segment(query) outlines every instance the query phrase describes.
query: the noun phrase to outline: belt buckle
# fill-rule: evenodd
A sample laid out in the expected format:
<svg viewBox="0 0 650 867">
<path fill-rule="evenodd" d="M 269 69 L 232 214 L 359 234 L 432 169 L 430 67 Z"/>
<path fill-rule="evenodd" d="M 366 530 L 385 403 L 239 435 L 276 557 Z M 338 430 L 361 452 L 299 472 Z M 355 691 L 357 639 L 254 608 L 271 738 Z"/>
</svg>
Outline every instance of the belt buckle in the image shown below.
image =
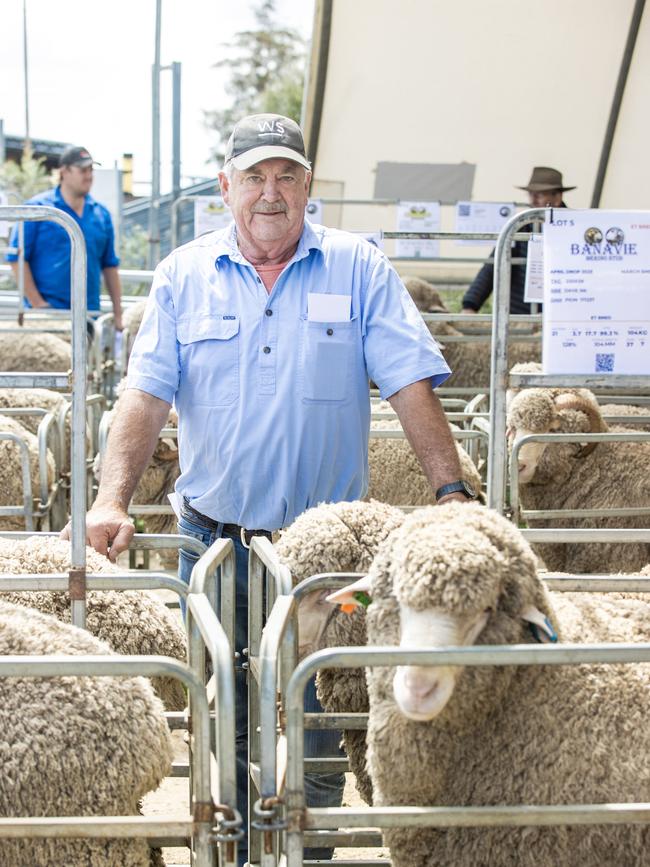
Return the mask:
<svg viewBox="0 0 650 867">
<path fill-rule="evenodd" d="M 240 540 L 242 545 L 246 550 L 250 549 L 250 544 L 246 544 L 246 530 L 244 527 L 240 527 Z"/>
</svg>

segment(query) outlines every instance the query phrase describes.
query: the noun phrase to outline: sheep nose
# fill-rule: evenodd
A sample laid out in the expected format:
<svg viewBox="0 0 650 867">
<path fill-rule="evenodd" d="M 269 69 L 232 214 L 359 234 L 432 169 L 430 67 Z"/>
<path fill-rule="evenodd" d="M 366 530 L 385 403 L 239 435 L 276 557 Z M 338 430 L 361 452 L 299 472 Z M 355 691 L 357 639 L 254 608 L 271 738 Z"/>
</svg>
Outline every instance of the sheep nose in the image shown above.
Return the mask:
<svg viewBox="0 0 650 867">
<path fill-rule="evenodd" d="M 437 683 L 439 679 L 434 675 L 432 676 L 431 672 L 426 673 L 411 669 L 407 669 L 404 673 L 404 684 L 411 694 L 417 697 L 423 697 L 430 693 Z"/>
<path fill-rule="evenodd" d="M 524 472 L 527 468 L 527 464 L 525 461 L 519 460 L 518 463 L 518 469 L 520 473 Z"/>
</svg>

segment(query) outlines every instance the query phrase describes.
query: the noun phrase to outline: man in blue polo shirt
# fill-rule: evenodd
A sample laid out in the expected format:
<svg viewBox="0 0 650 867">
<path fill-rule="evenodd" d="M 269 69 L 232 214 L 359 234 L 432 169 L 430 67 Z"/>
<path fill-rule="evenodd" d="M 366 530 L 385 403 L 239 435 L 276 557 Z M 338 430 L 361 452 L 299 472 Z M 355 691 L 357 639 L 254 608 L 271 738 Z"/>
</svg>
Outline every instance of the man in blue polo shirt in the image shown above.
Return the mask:
<svg viewBox="0 0 650 867">
<path fill-rule="evenodd" d="M 74 218 L 81 228 L 86 242 L 87 262 L 87 296 L 88 312 L 100 310 L 100 279 L 102 274 L 113 305 L 115 328 L 122 330 L 121 307 L 121 288 L 118 270 L 119 261 L 114 249 L 114 231 L 109 211 L 90 196 L 93 179 L 93 159 L 84 147 L 73 146 L 66 149 L 60 157 L 60 184 L 56 188 L 37 195 L 26 201 L 27 205 L 46 205 L 59 208 Z M 68 234 L 63 227 L 48 221 L 25 221 L 24 226 L 24 283 L 26 300 L 30 307 L 71 309 L 71 245 Z M 7 253 L 6 260 L 11 262 L 14 273 L 18 277 L 18 255 Z M 11 246 L 18 247 L 18 231 L 15 225 L 11 238 Z"/>
<path fill-rule="evenodd" d="M 290 525 L 304 510 L 321 503 L 361 499 L 368 489 L 369 376 L 394 407 L 440 502 L 475 496 L 460 478 L 460 467 L 449 427 L 434 389 L 451 373 L 421 317 L 386 256 L 359 236 L 311 224 L 304 219 L 311 173 L 299 127 L 287 118 L 271 114 L 246 117 L 233 129 L 220 178 L 221 192 L 235 219 L 228 228 L 204 235 L 170 254 L 156 269 L 145 315 L 130 358 L 128 380 L 109 439 L 99 493 L 87 519 L 88 542 L 113 560 L 127 547 L 134 530 L 126 510 L 138 480 L 147 465 L 173 401 L 178 412 L 180 468 L 176 491 L 183 503 L 178 530 L 210 544 L 221 535 L 233 538 L 237 558 L 236 651 L 247 646 L 247 568 L 249 539 Z M 245 812 L 247 795 L 245 672 L 239 670 L 236 679 L 238 807 Z M 319 806 L 340 805 L 343 775 L 313 775 L 307 786 L 308 804 Z M 331 752 L 339 742 L 337 732 L 307 732 L 306 749 L 311 756 Z M 179 574 L 187 582 L 197 557 L 181 549 Z M 306 708 L 318 710 L 313 683 L 306 694 Z M 312 850 L 308 858 L 328 858 L 328 850 Z"/>
</svg>

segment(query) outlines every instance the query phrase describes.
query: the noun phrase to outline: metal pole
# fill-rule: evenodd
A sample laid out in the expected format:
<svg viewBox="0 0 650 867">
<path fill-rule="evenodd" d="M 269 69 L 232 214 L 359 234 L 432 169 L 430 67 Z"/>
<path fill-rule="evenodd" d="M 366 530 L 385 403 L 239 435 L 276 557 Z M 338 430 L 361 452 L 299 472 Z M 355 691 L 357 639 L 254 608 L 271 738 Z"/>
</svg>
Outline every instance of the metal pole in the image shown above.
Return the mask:
<svg viewBox="0 0 650 867">
<path fill-rule="evenodd" d="M 498 238 L 495 252 L 490 394 L 490 412 L 489 457 L 487 475 L 487 492 L 488 506 L 503 514 L 505 502 L 506 474 L 506 392 L 508 381 L 508 323 L 510 308 L 511 262 L 511 243 L 516 230 L 536 219 L 544 219 L 546 209 L 530 209 L 515 215 L 505 224 Z"/>
<path fill-rule="evenodd" d="M 155 49 L 154 63 L 152 69 L 152 171 L 151 192 L 149 214 L 149 269 L 155 268 L 159 258 L 159 208 L 160 186 L 160 56 L 161 34 L 161 10 L 162 0 L 156 0 Z"/>
<path fill-rule="evenodd" d="M 610 155 L 626 84 L 642 16 L 644 10 L 645 0 L 636 0 L 631 20 L 620 68 L 604 139 L 590 207 L 595 208 L 599 207 Z"/>
<path fill-rule="evenodd" d="M 25 113 L 25 133 L 24 154 L 31 153 L 31 144 L 29 122 L 29 99 L 28 76 L 28 60 L 27 37 L 27 10 L 26 6 L 27 0 L 23 0 L 23 42 L 24 64 L 24 91 Z"/>
<path fill-rule="evenodd" d="M 4 163 L 6 154 L 5 147 L 4 124 L 4 120 L 0 117 L 0 163 Z"/>
<path fill-rule="evenodd" d="M 177 199 L 180 194 L 181 180 L 181 63 L 177 62 L 172 62 L 171 66 L 172 74 L 172 112 L 173 116 L 172 123 L 172 179 L 173 199 Z"/>
</svg>

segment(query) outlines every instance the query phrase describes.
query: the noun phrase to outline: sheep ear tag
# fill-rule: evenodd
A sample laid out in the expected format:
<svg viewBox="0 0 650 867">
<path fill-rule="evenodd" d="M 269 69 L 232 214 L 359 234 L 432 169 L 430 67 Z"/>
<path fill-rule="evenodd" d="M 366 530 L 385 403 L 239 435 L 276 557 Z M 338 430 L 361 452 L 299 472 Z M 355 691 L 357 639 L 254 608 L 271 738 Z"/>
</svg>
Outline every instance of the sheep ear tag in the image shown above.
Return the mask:
<svg viewBox="0 0 650 867">
<path fill-rule="evenodd" d="M 334 592 L 326 597 L 326 601 L 335 605 L 340 605 L 343 611 L 350 613 L 358 606 L 368 607 L 372 600 L 370 595 L 370 581 L 368 576 L 363 576 L 361 579 Z"/>
<path fill-rule="evenodd" d="M 521 614 L 522 619 L 528 622 L 530 630 L 535 640 L 539 643 L 557 643 L 558 637 L 550 621 L 540 610 L 533 606 L 528 606 Z"/>
</svg>

